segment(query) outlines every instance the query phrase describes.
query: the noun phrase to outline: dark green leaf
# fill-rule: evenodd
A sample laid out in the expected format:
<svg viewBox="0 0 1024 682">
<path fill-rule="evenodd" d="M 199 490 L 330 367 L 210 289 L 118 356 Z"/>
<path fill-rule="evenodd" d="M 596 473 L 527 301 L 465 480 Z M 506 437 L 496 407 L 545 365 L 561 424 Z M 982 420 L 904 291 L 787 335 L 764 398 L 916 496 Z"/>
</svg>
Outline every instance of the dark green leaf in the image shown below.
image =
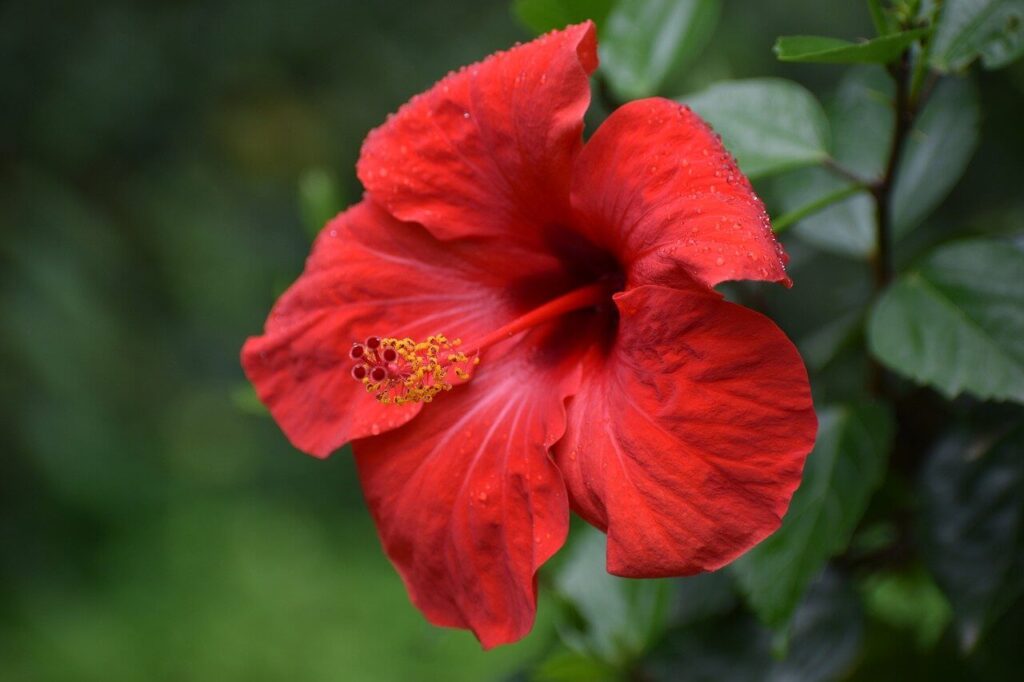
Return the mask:
<svg viewBox="0 0 1024 682">
<path fill-rule="evenodd" d="M 824 111 L 811 93 L 796 83 L 782 79 L 766 78 L 721 82 L 682 100 L 708 121 L 723 138 L 725 145 L 736 157 L 742 171 L 751 177 L 762 176 L 792 168 L 821 162 L 827 157 L 828 125 Z"/>
<path fill-rule="evenodd" d="M 924 470 L 921 483 L 922 510 L 920 529 L 925 560 L 952 604 L 961 644 L 966 651 L 972 649 L 984 631 L 1024 590 L 1024 426 L 1019 424 L 1009 430 L 1004 427 L 993 433 L 973 433 L 960 429 L 942 441 L 931 455 Z"/>
<path fill-rule="evenodd" d="M 931 64 L 940 71 L 954 71 L 964 69 L 979 57 L 986 68 L 998 68 L 1008 64 L 1024 54 L 1024 0 L 946 0 L 934 36 L 931 54 Z"/>
<path fill-rule="evenodd" d="M 833 158 L 845 167 L 867 179 L 875 177 L 883 171 L 892 131 L 891 82 L 883 70 L 876 67 L 855 67 L 844 74 L 834 95 L 826 104 L 832 135 L 831 153 Z M 874 203 L 866 193 L 860 193 L 800 221 L 794 228 L 801 238 L 821 248 L 843 255 L 866 257 L 874 251 L 875 237 Z M 824 169 L 804 169 L 780 178 L 776 187 L 783 212 L 793 211 L 825 195 L 851 185 L 850 181 Z"/>
<path fill-rule="evenodd" d="M 879 177 L 885 168 L 891 144 L 894 116 L 892 103 L 894 92 L 893 82 L 885 70 L 877 66 L 858 66 L 848 69 L 840 80 L 834 96 L 827 103 L 826 108 L 833 134 L 831 151 L 834 158 L 847 168 L 868 179 Z"/>
<path fill-rule="evenodd" d="M 833 361 L 844 347 L 848 347 L 856 338 L 866 315 L 866 307 L 872 296 L 871 272 L 866 263 L 833 255 L 808 246 L 801 240 L 792 240 L 786 245 L 790 259 L 787 269 L 797 286 L 787 290 L 780 288 L 764 292 L 765 312 L 777 322 L 796 343 L 807 366 L 813 372 L 823 369 Z M 816 375 L 815 391 L 824 387 Z"/>
<path fill-rule="evenodd" d="M 710 39 L 720 11 L 719 0 L 618 0 L 608 19 L 601 36 L 601 69 L 614 93 L 625 101 L 657 94 L 661 85 L 672 72 L 683 67 L 699 54 Z"/>
<path fill-rule="evenodd" d="M 966 168 L 978 141 L 980 112 L 976 90 L 969 80 L 945 79 L 936 89 L 923 110 L 908 138 L 893 189 L 893 220 L 896 236 L 904 235 L 930 214 L 958 181 Z"/>
<path fill-rule="evenodd" d="M 732 680 L 762 680 L 768 682 L 814 682 L 836 679 L 851 666 L 861 647 L 863 620 L 856 594 L 842 576 L 827 571 L 811 585 L 795 612 L 788 635 L 788 646 L 780 657 L 774 650 L 772 634 L 747 614 L 740 611 L 669 633 L 664 645 L 653 653 L 649 665 L 645 666 L 643 679 L 685 682 Z"/>
<path fill-rule="evenodd" d="M 860 192 L 802 219 L 794 225 L 793 230 L 809 243 L 833 253 L 864 258 L 873 253 L 875 244 L 874 205 L 868 192 Z M 779 179 L 775 186 L 783 211 L 795 211 L 826 195 L 851 187 L 852 183 L 822 168 L 808 168 L 787 174 Z"/>
<path fill-rule="evenodd" d="M 927 34 L 929 29 L 921 28 L 888 35 L 861 42 L 853 42 L 829 37 L 807 36 L 787 36 L 778 38 L 773 49 L 779 60 L 789 62 L 838 63 L 873 63 L 886 64 L 896 60 L 905 49 L 915 41 Z"/>
<path fill-rule="evenodd" d="M 870 349 L 875 356 L 894 371 L 936 388 L 948 397 L 954 397 L 965 391 L 986 398 L 1024 402 L 1024 251 L 1012 242 L 992 239 L 976 239 L 945 246 L 932 253 L 918 268 L 902 277 L 886 291 L 871 313 L 868 331 Z"/>
<path fill-rule="evenodd" d="M 588 19 L 595 21 L 599 27 L 602 26 L 612 6 L 612 0 L 516 0 L 513 4 L 513 12 L 522 23 L 539 34 L 555 29 L 561 29 L 568 25 L 582 22 Z"/>
<path fill-rule="evenodd" d="M 670 633 L 664 642 L 645 663 L 641 679 L 650 679 L 659 682 L 717 682 L 723 680 L 761 680 L 772 663 L 770 633 L 746 612 L 737 612 L 727 617 L 707 623 L 702 623 Z"/>
<path fill-rule="evenodd" d="M 810 587 L 793 616 L 787 636 L 789 646 L 784 659 L 775 662 L 767 679 L 773 682 L 828 680 L 838 679 L 851 666 L 862 645 L 863 616 L 857 594 L 849 583 L 836 573 L 826 570 Z"/>
<path fill-rule="evenodd" d="M 710 617 L 723 614 L 731 610 L 735 605 L 737 600 L 731 577 L 725 570 L 718 571 L 677 579 L 675 583 L 674 598 L 669 617 L 673 625 L 684 625 L 691 624 Z"/>
<path fill-rule="evenodd" d="M 572 608 L 575 622 L 564 624 L 558 629 L 564 643 L 578 653 L 592 656 L 612 665 L 621 666 L 636 658 L 655 641 L 665 627 L 672 582 L 665 580 L 634 581 L 612 576 L 606 571 L 606 539 L 604 534 L 588 527 L 574 541 L 569 560 L 557 575 L 555 585 L 560 596 Z"/>
<path fill-rule="evenodd" d="M 752 607 L 766 623 L 776 626 L 786 623 L 811 581 L 821 570 L 828 558 L 845 549 L 874 489 L 879 485 L 883 476 L 893 427 L 891 414 L 879 404 L 852 404 L 819 410 L 819 428 L 817 442 L 805 465 L 802 484 L 796 493 L 780 529 L 733 564 L 739 583 Z"/>
<path fill-rule="evenodd" d="M 969 81 L 949 79 L 940 83 L 922 111 L 908 137 L 894 186 L 892 204 L 894 236 L 898 239 L 906 235 L 938 206 L 962 175 L 978 141 L 979 110 L 975 88 Z M 892 134 L 891 81 L 881 69 L 874 67 L 853 69 L 844 76 L 835 96 L 826 105 L 832 132 L 832 157 L 844 167 L 870 180 L 883 172 Z M 865 191 L 799 221 L 794 229 L 803 239 L 820 247 L 840 254 L 867 257 L 875 250 L 875 204 Z M 849 180 L 823 169 L 805 169 L 781 177 L 776 186 L 782 212 L 793 211 L 852 184 Z"/>
</svg>

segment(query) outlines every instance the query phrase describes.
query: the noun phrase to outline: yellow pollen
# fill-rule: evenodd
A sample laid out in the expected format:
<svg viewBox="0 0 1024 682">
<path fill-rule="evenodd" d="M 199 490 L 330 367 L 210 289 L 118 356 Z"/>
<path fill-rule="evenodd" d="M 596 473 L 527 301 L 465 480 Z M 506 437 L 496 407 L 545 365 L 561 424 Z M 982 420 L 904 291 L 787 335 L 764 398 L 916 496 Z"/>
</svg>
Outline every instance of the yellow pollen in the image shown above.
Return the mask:
<svg viewBox="0 0 1024 682">
<path fill-rule="evenodd" d="M 419 342 L 409 338 L 371 338 L 366 345 L 356 344 L 359 351 L 353 374 L 380 403 L 401 405 L 412 402 L 430 403 L 438 393 L 451 390 L 455 384 L 470 380 L 472 368 L 480 361 L 475 353 L 471 356 L 455 349 L 462 343 L 460 339 L 451 340 L 439 333 Z"/>
</svg>

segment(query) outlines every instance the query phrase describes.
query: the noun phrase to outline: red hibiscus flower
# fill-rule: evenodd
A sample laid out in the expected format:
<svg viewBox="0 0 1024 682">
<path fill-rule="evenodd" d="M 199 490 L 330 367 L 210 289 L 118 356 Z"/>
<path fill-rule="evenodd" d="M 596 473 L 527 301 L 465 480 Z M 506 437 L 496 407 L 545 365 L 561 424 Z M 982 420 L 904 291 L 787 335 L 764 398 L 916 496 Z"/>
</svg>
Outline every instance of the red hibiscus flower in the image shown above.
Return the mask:
<svg viewBox="0 0 1024 682">
<path fill-rule="evenodd" d="M 536 572 L 566 539 L 570 509 L 608 534 L 607 570 L 630 578 L 683 575 L 720 568 L 779 527 L 817 430 L 806 371 L 792 343 L 763 315 L 725 301 L 712 287 L 725 280 L 750 279 L 789 283 L 762 204 L 712 130 L 687 108 L 657 97 L 619 107 L 584 145 L 583 116 L 589 102 L 588 75 L 598 67 L 594 26 L 587 23 L 541 37 L 450 75 L 408 103 L 367 137 L 357 169 L 367 196 L 323 228 L 299 280 L 276 302 L 263 335 L 247 340 L 242 355 L 243 369 L 294 446 L 319 458 L 352 441 L 362 486 L 386 552 L 403 578 L 414 603 L 436 624 L 471 629 L 486 648 L 519 639 L 531 629 L 536 607 Z"/>
</svg>

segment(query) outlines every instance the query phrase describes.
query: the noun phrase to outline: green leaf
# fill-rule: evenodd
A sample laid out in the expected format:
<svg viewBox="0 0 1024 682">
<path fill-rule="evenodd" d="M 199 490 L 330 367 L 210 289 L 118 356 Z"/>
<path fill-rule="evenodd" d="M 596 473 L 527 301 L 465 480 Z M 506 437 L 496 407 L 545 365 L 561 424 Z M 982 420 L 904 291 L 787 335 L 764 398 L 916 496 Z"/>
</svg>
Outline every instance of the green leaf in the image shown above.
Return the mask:
<svg viewBox="0 0 1024 682">
<path fill-rule="evenodd" d="M 776 217 L 772 218 L 772 229 L 776 234 L 780 234 L 797 222 L 811 215 L 819 213 L 834 204 L 838 204 L 855 195 L 869 191 L 866 185 L 853 183 L 822 195 L 799 208 Z"/>
<path fill-rule="evenodd" d="M 733 564 L 733 569 L 748 601 L 764 622 L 778 627 L 787 622 L 811 581 L 818 575 L 827 560 L 845 549 L 872 493 L 882 481 L 893 426 L 891 414 L 881 405 L 865 403 L 831 407 L 819 410 L 819 429 L 817 442 L 805 465 L 802 484 L 796 492 L 780 529 Z"/>
<path fill-rule="evenodd" d="M 862 644 L 863 616 L 857 594 L 848 581 L 834 571 L 826 570 L 811 585 L 794 613 L 787 636 L 788 648 L 784 659 L 774 662 L 767 679 L 771 682 L 791 682 L 797 680 L 804 682 L 833 680 L 840 678 L 858 655 Z"/>
<path fill-rule="evenodd" d="M 931 62 L 934 68 L 944 72 L 964 70 L 979 56 L 985 68 L 993 69 L 1007 65 L 1024 54 L 1024 0 L 946 0 L 934 35 L 931 53 Z"/>
<path fill-rule="evenodd" d="M 516 0 L 513 4 L 513 13 L 523 24 L 538 34 L 544 33 L 553 29 L 561 29 L 568 25 L 582 22 L 588 19 L 594 20 L 598 27 L 602 26 L 612 6 L 612 0 Z"/>
<path fill-rule="evenodd" d="M 851 67 L 841 78 L 835 94 L 827 103 L 826 108 L 833 133 L 832 144 L 832 154 L 835 159 L 851 170 L 866 178 L 880 177 L 885 168 L 892 140 L 894 116 L 892 103 L 895 89 L 892 80 L 882 67 L 871 65 Z"/>
<path fill-rule="evenodd" d="M 650 679 L 662 682 L 708 682 L 720 680 L 765 680 L 765 671 L 772 665 L 770 633 L 745 611 L 737 611 L 727 617 L 672 631 L 667 635 L 666 639 L 644 662 L 643 670 Z"/>
<path fill-rule="evenodd" d="M 911 634 L 917 645 L 923 649 L 928 649 L 936 645 L 950 621 L 951 616 L 950 607 L 942 593 L 928 574 L 919 565 L 907 570 L 896 572 L 879 572 L 868 575 L 862 585 L 866 608 L 870 616 L 874 619 Z"/>
<path fill-rule="evenodd" d="M 825 104 L 832 134 L 831 156 L 845 167 L 868 179 L 878 176 L 883 170 L 892 132 L 891 81 L 882 69 L 872 66 L 852 68 L 843 76 L 835 93 Z M 794 230 L 804 240 L 820 248 L 845 256 L 868 257 L 875 249 L 875 220 L 873 203 L 868 193 L 860 193 L 805 218 L 795 225 Z M 801 170 L 781 177 L 775 188 L 783 212 L 795 211 L 822 197 L 850 186 L 851 182 L 825 169 L 815 168 Z"/>
<path fill-rule="evenodd" d="M 835 63 L 872 63 L 885 64 L 895 61 L 908 46 L 928 33 L 930 29 L 921 28 L 883 36 L 857 43 L 830 37 L 808 36 L 786 36 L 778 38 L 773 49 L 779 60 L 786 62 Z"/>
<path fill-rule="evenodd" d="M 884 7 L 881 0 L 868 0 L 869 9 L 876 32 L 880 35 L 886 35 L 894 32 L 893 22 L 890 16 Z"/>
<path fill-rule="evenodd" d="M 791 81 L 772 78 L 720 82 L 682 100 L 713 126 L 722 137 L 726 146 L 736 157 L 742 171 L 750 177 L 762 176 L 797 167 L 821 162 L 827 157 L 828 123 L 823 110 L 813 95 L 803 87 Z"/>
<path fill-rule="evenodd" d="M 622 678 L 620 672 L 613 667 L 601 661 L 582 654 L 571 651 L 560 650 L 542 661 L 532 672 L 529 678 L 530 682 L 577 682 L 584 680 L 591 682 L 621 682 Z"/>
<path fill-rule="evenodd" d="M 608 19 L 601 36 L 601 69 L 610 87 L 619 98 L 627 100 L 655 95 L 667 77 L 683 67 L 698 55 L 710 39 L 720 11 L 719 0 L 618 0 Z"/>
<path fill-rule="evenodd" d="M 895 180 L 892 199 L 894 231 L 897 237 L 904 235 L 926 218 L 941 202 L 964 173 L 978 141 L 980 120 L 980 109 L 976 89 L 970 81 L 961 79 L 945 79 L 938 86 L 924 108 L 908 138 Z"/>
<path fill-rule="evenodd" d="M 341 193 L 340 186 L 335 177 L 329 171 L 317 168 L 305 171 L 299 179 L 299 203 L 304 227 L 311 239 L 315 238 L 326 223 L 344 208 L 344 200 Z"/>
<path fill-rule="evenodd" d="M 671 582 L 666 580 L 629 580 L 609 575 L 606 569 L 606 539 L 604 534 L 588 526 L 577 536 L 568 561 L 557 575 L 555 581 L 556 590 L 566 604 L 571 607 L 575 622 L 562 624 L 559 633 L 564 643 L 578 653 L 596 658 L 619 668 L 635 659 L 655 641 L 664 629 L 667 617 Z"/>
<path fill-rule="evenodd" d="M 870 351 L 892 370 L 935 388 L 951 399 L 965 391 L 983 398 L 1024 402 L 1024 250 L 1010 241 L 991 239 L 975 239 L 947 245 L 934 252 L 916 269 L 903 276 L 885 292 L 872 311 L 867 329 Z"/>
<path fill-rule="evenodd" d="M 864 258 L 873 253 L 875 246 L 874 205 L 868 192 L 860 192 L 844 200 L 831 205 L 802 219 L 793 226 L 793 230 L 804 240 L 813 245 L 833 253 Z M 822 168 L 808 168 L 782 176 L 774 186 L 784 212 L 797 211 L 822 197 L 853 187 L 852 183 Z"/>
<path fill-rule="evenodd" d="M 773 645 L 772 634 L 747 613 L 739 611 L 673 631 L 667 635 L 666 641 L 644 662 L 645 679 L 685 682 L 728 680 L 761 680 L 767 682 L 820 682 L 837 679 L 851 664 L 859 652 L 862 640 L 863 618 L 855 591 L 840 575 L 827 571 L 814 581 L 795 612 L 783 652 Z"/>
<path fill-rule="evenodd" d="M 244 413 L 261 416 L 268 416 L 269 412 L 260 400 L 251 384 L 246 382 L 238 384 L 231 389 L 230 396 L 231 401 L 238 410 Z"/>
<path fill-rule="evenodd" d="M 980 115 L 976 88 L 967 80 L 947 79 L 938 85 L 909 134 L 893 188 L 892 211 L 895 239 L 902 238 L 934 211 L 963 174 L 977 144 Z M 869 180 L 883 173 L 893 131 L 893 113 L 891 107 L 892 83 L 877 66 L 852 69 L 843 78 L 835 96 L 826 103 L 832 134 L 831 156 L 843 166 Z M 873 254 L 875 243 L 875 208 L 866 191 L 800 220 L 793 229 L 801 238 L 821 248 L 837 253 L 864 258 Z M 779 178 L 776 188 L 782 212 L 796 211 L 823 197 L 851 186 L 849 180 L 822 169 L 805 169 Z"/>
<path fill-rule="evenodd" d="M 924 559 L 952 604 L 961 646 L 970 651 L 984 632 L 1024 591 L 1024 427 L 1023 423 L 1011 428 L 1002 427 L 995 433 L 978 433 L 959 428 L 940 442 L 926 464 L 921 481 L 922 507 L 920 529 Z"/>
<path fill-rule="evenodd" d="M 798 285 L 791 289 L 765 292 L 764 312 L 779 324 L 796 343 L 807 366 L 814 374 L 824 369 L 837 358 L 845 348 L 862 345 L 858 338 L 866 316 L 867 304 L 872 298 L 871 271 L 866 263 L 822 252 L 805 244 L 800 240 L 790 241 L 787 249 L 790 259 L 787 270 Z M 815 379 L 816 396 L 825 386 L 819 374 Z"/>
<path fill-rule="evenodd" d="M 675 579 L 674 601 L 669 616 L 672 626 L 686 625 L 729 612 L 735 607 L 737 599 L 731 576 L 723 570 Z"/>
</svg>

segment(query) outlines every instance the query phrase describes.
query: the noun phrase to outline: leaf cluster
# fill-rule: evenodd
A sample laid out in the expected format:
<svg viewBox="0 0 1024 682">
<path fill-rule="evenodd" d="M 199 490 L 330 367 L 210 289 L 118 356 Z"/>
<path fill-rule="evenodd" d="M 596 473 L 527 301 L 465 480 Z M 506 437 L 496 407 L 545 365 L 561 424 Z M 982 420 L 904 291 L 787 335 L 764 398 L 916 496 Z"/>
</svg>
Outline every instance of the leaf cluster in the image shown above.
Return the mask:
<svg viewBox="0 0 1024 682">
<path fill-rule="evenodd" d="M 608 679 L 877 679 L 879 665 L 897 655 L 891 642 L 904 641 L 915 653 L 896 668 L 950 680 L 1013 669 L 1016 654 L 1000 648 L 1002 635 L 1021 611 L 1024 501 L 1024 231 L 951 222 L 940 210 L 967 171 L 983 134 L 976 71 L 1006 67 L 1024 52 L 1024 4 L 1015 0 L 869 0 L 865 9 L 877 33 L 872 37 L 782 36 L 773 45 L 776 57 L 813 80 L 813 69 L 838 69 L 822 98 L 795 80 L 773 77 L 717 78 L 680 96 L 672 91 L 709 42 L 721 2 L 619 1 L 603 7 L 601 88 L 606 109 L 634 97 L 673 95 L 709 121 L 767 201 L 775 229 L 791 251 L 792 292 L 763 294 L 748 286 L 729 290 L 737 299 L 770 312 L 794 338 L 808 363 L 821 426 L 800 487 L 780 530 L 721 572 L 672 582 L 666 613 L 649 605 L 663 586 L 637 586 L 602 575 L 583 575 L 582 561 L 599 561 L 600 551 L 575 556 L 555 579 L 574 578 L 561 592 L 577 619 L 564 640 L 569 650 L 541 664 L 536 680 L 584 679 L 596 669 Z M 626 604 L 643 604 L 592 613 L 594 594 Z M 588 16 L 581 7 L 556 2 L 573 21 Z M 536 3 L 516 2 L 519 15 L 540 30 L 526 10 Z"/>
</svg>

